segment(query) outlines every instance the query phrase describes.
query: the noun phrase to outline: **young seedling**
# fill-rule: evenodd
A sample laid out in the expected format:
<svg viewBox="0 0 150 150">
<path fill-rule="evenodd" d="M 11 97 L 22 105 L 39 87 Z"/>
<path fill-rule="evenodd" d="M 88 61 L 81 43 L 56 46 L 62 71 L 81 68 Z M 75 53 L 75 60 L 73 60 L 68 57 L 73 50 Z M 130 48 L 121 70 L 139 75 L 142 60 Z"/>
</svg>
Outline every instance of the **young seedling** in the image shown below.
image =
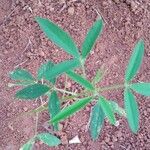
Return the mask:
<svg viewBox="0 0 150 150">
<path fill-rule="evenodd" d="M 122 117 L 126 117 L 130 128 L 133 133 L 137 133 L 139 126 L 139 111 L 135 96 L 133 95 L 133 91 L 146 96 L 150 96 L 150 83 L 145 83 L 141 82 L 137 83 L 132 82 L 140 67 L 144 53 L 144 44 L 143 40 L 139 40 L 135 46 L 126 69 L 125 74 L 124 83 L 121 84 L 111 85 L 107 87 L 97 87 L 97 83 L 103 79 L 104 73 L 103 69 L 98 70 L 95 76 L 92 81 L 87 80 L 86 76 L 85 67 L 85 61 L 92 49 L 103 28 L 103 23 L 102 19 L 97 19 L 89 31 L 81 47 L 81 53 L 79 53 L 79 50 L 73 40 L 68 34 L 55 24 L 49 20 L 40 17 L 36 17 L 36 21 L 46 36 L 58 46 L 64 50 L 69 54 L 74 57 L 70 60 L 66 60 L 60 63 L 56 64 L 50 61 L 43 63 L 39 68 L 37 72 L 37 76 L 33 77 L 27 70 L 21 69 L 17 69 L 10 73 L 11 79 L 17 81 L 14 83 L 10 83 L 9 86 L 20 86 L 24 87 L 15 94 L 16 98 L 26 100 L 34 100 L 41 97 L 45 95 L 47 98 L 47 103 L 43 104 L 38 108 L 27 113 L 27 114 L 34 113 L 39 113 L 47 109 L 50 116 L 49 124 L 52 125 L 54 130 L 59 130 L 59 122 L 62 121 L 72 115 L 84 108 L 85 106 L 93 101 L 95 104 L 91 110 L 91 113 L 89 119 L 89 128 L 90 134 L 93 140 L 96 140 L 99 136 L 102 129 L 104 125 L 104 120 L 108 119 L 111 124 L 116 125 L 116 119 L 115 115 L 116 113 Z M 55 146 L 60 145 L 62 141 L 55 136 L 48 133 L 36 133 L 34 137 L 21 147 L 22 150 L 31 150 L 33 145 L 38 139 L 49 146 Z M 59 82 L 58 77 L 63 74 L 64 74 L 82 86 L 83 86 L 84 90 L 79 93 L 75 93 L 71 91 L 67 91 L 66 89 L 59 89 L 57 86 L 56 81 Z M 124 108 L 121 108 L 115 101 L 109 100 L 102 96 L 104 91 L 116 90 L 117 89 L 124 89 Z M 63 108 L 61 104 L 66 100 L 66 101 L 71 99 L 75 99 L 74 103 L 67 107 Z M 81 68 L 83 73 L 81 74 L 76 73 L 76 68 Z M 58 92 L 63 93 L 63 97 L 58 97 Z"/>
</svg>

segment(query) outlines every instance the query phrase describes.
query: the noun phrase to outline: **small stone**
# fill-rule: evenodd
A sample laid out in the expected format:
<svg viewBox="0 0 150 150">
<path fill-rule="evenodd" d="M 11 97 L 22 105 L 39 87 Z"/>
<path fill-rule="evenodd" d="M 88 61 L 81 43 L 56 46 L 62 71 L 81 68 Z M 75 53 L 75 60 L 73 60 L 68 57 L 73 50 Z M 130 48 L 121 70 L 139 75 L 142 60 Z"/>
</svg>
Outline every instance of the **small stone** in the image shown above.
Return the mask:
<svg viewBox="0 0 150 150">
<path fill-rule="evenodd" d="M 23 107 L 23 109 L 25 112 L 29 109 L 27 107 Z"/>
<path fill-rule="evenodd" d="M 106 137 L 105 140 L 106 143 L 109 143 L 110 139 L 109 137 Z"/>
<path fill-rule="evenodd" d="M 41 141 L 39 141 L 39 145 L 42 145 L 44 143 Z"/>
<path fill-rule="evenodd" d="M 85 3 L 87 1 L 85 0 L 81 0 L 81 3 Z"/>
<path fill-rule="evenodd" d="M 52 12 L 54 11 L 54 7 L 51 5 L 47 8 Z"/>
<path fill-rule="evenodd" d="M 142 27 L 142 22 L 137 22 L 137 26 L 140 27 Z"/>
<path fill-rule="evenodd" d="M 63 128 L 63 124 L 60 123 L 59 125 L 59 129 L 61 132 Z"/>
<path fill-rule="evenodd" d="M 116 121 L 115 126 L 118 127 L 120 123 L 119 121 Z"/>
<path fill-rule="evenodd" d="M 68 10 L 68 14 L 70 15 L 74 15 L 74 10 L 75 12 L 74 7 L 69 7 Z"/>
<path fill-rule="evenodd" d="M 119 139 L 122 135 L 122 132 L 120 131 L 118 131 L 117 136 Z"/>
<path fill-rule="evenodd" d="M 68 144 L 67 134 L 63 132 L 62 131 L 61 138 L 62 144 L 64 145 Z"/>
<path fill-rule="evenodd" d="M 90 112 L 89 111 L 91 110 L 89 106 L 87 106 L 86 109 L 86 111 Z"/>
<path fill-rule="evenodd" d="M 73 144 L 77 143 L 81 143 L 81 142 L 79 138 L 77 134 L 76 136 L 69 141 L 69 144 L 72 144 L 75 143 Z"/>
<path fill-rule="evenodd" d="M 5 49 L 4 54 L 8 54 L 8 51 L 6 50 Z"/>
<path fill-rule="evenodd" d="M 119 0 L 112 0 L 116 3 L 119 3 L 121 1 Z"/>
<path fill-rule="evenodd" d="M 46 56 L 44 55 L 46 54 L 42 51 L 40 51 L 39 55 L 42 57 Z"/>
<path fill-rule="evenodd" d="M 89 10 L 90 6 L 88 4 L 85 6 L 87 10 L 88 8 Z"/>
<path fill-rule="evenodd" d="M 26 56 L 31 59 L 33 57 L 33 53 L 29 52 L 28 53 L 27 51 Z"/>
<path fill-rule="evenodd" d="M 144 110 L 144 115 L 147 116 L 147 112 L 148 111 Z"/>
<path fill-rule="evenodd" d="M 9 124 L 8 127 L 10 130 L 14 130 L 13 126 L 11 125 L 13 124 Z"/>
<path fill-rule="evenodd" d="M 114 136 L 112 140 L 114 141 L 112 142 L 114 142 L 118 141 L 117 140 L 116 136 L 115 138 Z"/>
<path fill-rule="evenodd" d="M 63 4 L 67 2 L 64 0 L 60 0 L 60 4 Z"/>
<path fill-rule="evenodd" d="M 66 83 L 66 88 L 70 88 L 71 87 L 71 83 L 69 82 Z"/>
<path fill-rule="evenodd" d="M 11 115 L 11 113 L 7 113 L 7 117 L 10 117 Z"/>
</svg>

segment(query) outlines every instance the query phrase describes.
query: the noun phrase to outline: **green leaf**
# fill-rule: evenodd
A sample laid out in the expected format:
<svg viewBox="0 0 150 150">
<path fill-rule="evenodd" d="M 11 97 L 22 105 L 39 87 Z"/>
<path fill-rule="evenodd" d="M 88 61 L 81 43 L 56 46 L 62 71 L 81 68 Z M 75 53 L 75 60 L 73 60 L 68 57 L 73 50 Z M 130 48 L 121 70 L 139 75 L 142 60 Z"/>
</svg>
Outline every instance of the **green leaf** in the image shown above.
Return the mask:
<svg viewBox="0 0 150 150">
<path fill-rule="evenodd" d="M 47 80 L 50 80 L 67 71 L 70 70 L 79 66 L 79 61 L 77 59 L 74 59 L 70 60 L 64 61 L 58 64 L 55 64 L 53 68 L 51 70 L 47 70 L 46 77 Z"/>
<path fill-rule="evenodd" d="M 50 61 L 47 62 L 41 65 L 39 69 L 38 70 L 38 76 L 37 74 L 38 80 L 41 80 L 42 78 L 47 80 L 53 83 L 54 85 L 56 81 L 56 78 L 54 78 L 50 80 L 49 79 L 47 76 L 47 72 L 50 72 L 51 70 L 54 66 L 54 64 Z"/>
<path fill-rule="evenodd" d="M 53 91 L 50 96 L 49 98 L 48 107 L 49 112 L 50 116 L 50 118 L 52 118 L 56 116 L 60 111 L 60 102 L 57 94 L 56 91 Z M 53 124 L 55 130 L 58 130 L 58 123 L 54 123 L 56 124 Z"/>
<path fill-rule="evenodd" d="M 42 30 L 48 38 L 52 41 L 58 46 L 61 48 L 62 48 L 68 53 L 77 58 L 79 58 L 78 48 L 77 47 L 73 40 L 69 35 L 69 34 L 64 31 L 59 27 L 55 24 L 49 20 L 44 18 L 36 17 L 36 20 Z"/>
<path fill-rule="evenodd" d="M 131 129 L 133 133 L 137 133 L 137 132 L 139 128 L 139 114 L 138 105 L 136 101 L 134 96 L 130 90 L 131 89 L 125 89 L 124 94 L 124 98 L 125 108 L 127 116 L 127 118 L 130 128 Z"/>
<path fill-rule="evenodd" d="M 82 59 L 84 60 L 88 55 L 92 49 L 96 41 L 96 40 L 101 32 L 102 32 L 103 24 L 103 23 L 102 19 L 98 19 L 93 25 L 90 30 L 89 30 L 87 35 L 82 45 L 81 49 L 82 55 Z"/>
<path fill-rule="evenodd" d="M 130 58 L 129 63 L 126 70 L 125 75 L 125 79 L 126 81 L 130 81 L 135 75 L 139 69 L 142 62 L 142 60 L 144 53 L 144 44 L 143 40 L 141 40 L 135 45 L 134 50 Z"/>
<path fill-rule="evenodd" d="M 92 98 L 91 97 L 87 97 L 82 99 L 81 99 L 73 104 L 64 109 L 58 113 L 55 117 L 51 119 L 51 123 L 56 123 L 60 121 L 60 120 L 64 120 L 64 119 L 69 117 L 70 116 L 84 107 L 90 102 Z"/>
<path fill-rule="evenodd" d="M 104 121 L 105 117 L 105 116 L 101 107 L 99 103 L 97 103 L 92 109 L 90 117 L 90 124 L 89 131 L 90 129 L 90 134 L 93 140 L 99 139 L 98 138 L 98 137 L 103 126 Z"/>
<path fill-rule="evenodd" d="M 115 101 L 110 101 L 110 103 L 112 106 L 114 113 L 116 113 L 120 115 L 121 116 L 122 116 L 126 117 L 126 113 L 124 109 L 119 106 Z"/>
<path fill-rule="evenodd" d="M 143 95 L 146 96 L 150 96 L 150 83 L 134 83 L 129 87 L 138 93 Z"/>
<path fill-rule="evenodd" d="M 113 109 L 111 105 L 108 100 L 107 101 L 104 97 L 100 97 L 99 100 L 100 105 L 102 109 L 105 114 L 106 118 L 107 117 L 111 124 L 115 124 L 116 122 L 115 115 L 113 111 Z"/>
<path fill-rule="evenodd" d="M 46 75 L 47 70 L 51 70 L 51 69 L 54 65 L 51 61 L 47 61 L 49 62 L 44 63 L 39 67 L 37 76 L 38 80 L 42 80 L 40 79 L 45 78 L 45 73 Z"/>
<path fill-rule="evenodd" d="M 10 73 L 10 77 L 12 80 L 16 80 L 29 81 L 34 81 L 35 80 L 32 76 L 27 70 L 23 69 L 17 69 L 11 72 Z"/>
<path fill-rule="evenodd" d="M 38 97 L 43 95 L 51 89 L 48 87 L 48 86 L 40 84 L 34 84 L 29 86 L 28 86 L 21 90 L 17 92 L 15 96 L 20 99 L 34 99 Z"/>
<path fill-rule="evenodd" d="M 30 140 L 21 147 L 20 150 L 32 150 L 33 145 L 35 141 L 33 140 L 35 139 L 32 139 Z"/>
<path fill-rule="evenodd" d="M 94 88 L 90 82 L 78 74 L 77 74 L 72 71 L 68 71 L 66 72 L 69 77 L 78 83 L 81 84 L 81 85 L 89 90 L 94 90 Z"/>
<path fill-rule="evenodd" d="M 57 145 L 61 144 L 60 138 L 59 140 L 56 136 L 55 136 L 49 133 L 41 133 L 37 135 L 36 138 L 46 144 L 51 147 L 55 146 L 59 146 Z"/>
</svg>

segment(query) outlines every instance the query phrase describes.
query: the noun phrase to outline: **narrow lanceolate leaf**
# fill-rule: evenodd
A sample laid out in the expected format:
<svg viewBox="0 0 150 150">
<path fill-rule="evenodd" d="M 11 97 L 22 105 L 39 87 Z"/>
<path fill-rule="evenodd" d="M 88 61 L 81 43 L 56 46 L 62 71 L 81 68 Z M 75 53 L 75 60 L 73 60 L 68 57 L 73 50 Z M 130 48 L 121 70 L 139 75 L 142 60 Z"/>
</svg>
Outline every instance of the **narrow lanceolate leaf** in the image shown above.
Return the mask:
<svg viewBox="0 0 150 150">
<path fill-rule="evenodd" d="M 30 140 L 22 146 L 19 150 L 32 150 L 33 145 L 35 141 L 32 139 Z"/>
<path fill-rule="evenodd" d="M 77 58 L 79 58 L 79 55 L 78 50 L 76 45 L 72 39 L 69 35 L 70 34 L 68 34 L 55 24 L 49 20 L 44 18 L 36 17 L 36 20 L 42 30 L 48 38 L 52 41 L 58 46 L 61 48 L 62 48 L 68 53 Z"/>
<path fill-rule="evenodd" d="M 75 81 L 80 84 L 84 87 L 90 90 L 94 90 L 94 88 L 90 82 L 78 74 L 75 73 L 71 71 L 68 71 L 66 72 L 69 77 Z"/>
<path fill-rule="evenodd" d="M 34 81 L 34 78 L 32 76 L 27 70 L 23 69 L 17 69 L 11 72 L 10 73 L 10 78 L 14 80 L 28 81 Z"/>
<path fill-rule="evenodd" d="M 125 79 L 126 81 L 130 81 L 136 74 L 139 69 L 142 62 L 142 60 L 144 53 L 144 44 L 143 40 L 141 40 L 135 45 L 134 50 L 130 58 L 125 74 Z"/>
<path fill-rule="evenodd" d="M 39 97 L 43 95 L 47 92 L 48 92 L 50 88 L 48 86 L 40 84 L 35 84 L 28 86 L 21 90 L 17 92 L 15 96 L 20 99 L 34 99 Z"/>
<path fill-rule="evenodd" d="M 54 66 L 51 70 L 47 70 L 46 77 L 46 79 L 50 80 L 53 79 L 59 75 L 67 71 L 77 67 L 79 66 L 79 61 L 76 59 L 71 59 L 73 60 L 68 60 L 55 65 Z"/>
<path fill-rule="evenodd" d="M 50 118 L 52 118 L 56 116 L 60 111 L 60 102 L 58 97 L 56 91 L 53 91 L 50 96 L 49 98 L 48 107 L 49 112 L 50 116 Z M 56 124 L 53 124 L 55 130 L 58 130 L 58 123 L 54 123 Z"/>
<path fill-rule="evenodd" d="M 131 88 L 132 89 L 138 93 L 143 95 L 146 96 L 150 96 L 150 83 L 134 83 L 130 86 Z"/>
<path fill-rule="evenodd" d="M 98 19 L 93 25 L 90 30 L 89 30 L 87 35 L 85 39 L 81 48 L 82 56 L 83 61 L 88 55 L 92 49 L 96 41 L 96 40 L 101 32 L 102 32 L 103 24 L 103 23 L 102 19 Z"/>
<path fill-rule="evenodd" d="M 99 103 L 99 101 L 92 109 L 90 117 L 90 124 L 89 131 L 90 129 L 90 134 L 93 140 L 96 140 L 98 137 L 103 126 L 104 121 L 105 117 L 105 116 L 101 107 Z"/>
<path fill-rule="evenodd" d="M 122 116 L 126 117 L 126 113 L 124 109 L 118 105 L 115 101 L 110 101 L 110 103 L 112 106 L 114 113 L 116 113 L 120 115 L 121 116 Z"/>
<path fill-rule="evenodd" d="M 113 109 L 111 105 L 108 100 L 107 101 L 104 97 L 100 97 L 99 100 L 100 105 L 102 109 L 105 114 L 106 118 L 107 117 L 111 124 L 115 124 L 116 122 L 115 115 L 113 111 Z"/>
<path fill-rule="evenodd" d="M 131 129 L 133 133 L 137 133 L 137 132 L 139 128 L 139 112 L 138 105 L 136 101 L 134 96 L 130 90 L 131 89 L 125 89 L 124 94 L 124 98 L 125 108 L 127 116 L 127 118 L 130 128 Z"/>
<path fill-rule="evenodd" d="M 66 108 L 65 108 L 61 111 L 53 118 L 52 117 L 51 123 L 55 123 L 61 121 L 59 120 L 63 120 L 68 117 L 75 113 L 84 107 L 90 102 L 92 98 L 91 97 L 87 97 L 87 98 L 80 99 L 80 100 L 71 105 Z"/>
<path fill-rule="evenodd" d="M 55 136 L 49 133 L 41 133 L 37 135 L 36 138 L 46 144 L 51 147 L 55 146 L 59 146 L 57 145 L 61 144 L 60 138 L 59 140 L 56 136 Z"/>
<path fill-rule="evenodd" d="M 47 75 L 48 72 L 50 72 L 54 65 L 51 61 L 49 61 L 41 65 L 39 69 L 38 68 L 38 72 L 37 76 L 38 80 L 45 79 L 53 83 L 54 84 L 55 84 L 56 78 L 54 78 L 50 80 L 49 79 Z"/>
</svg>

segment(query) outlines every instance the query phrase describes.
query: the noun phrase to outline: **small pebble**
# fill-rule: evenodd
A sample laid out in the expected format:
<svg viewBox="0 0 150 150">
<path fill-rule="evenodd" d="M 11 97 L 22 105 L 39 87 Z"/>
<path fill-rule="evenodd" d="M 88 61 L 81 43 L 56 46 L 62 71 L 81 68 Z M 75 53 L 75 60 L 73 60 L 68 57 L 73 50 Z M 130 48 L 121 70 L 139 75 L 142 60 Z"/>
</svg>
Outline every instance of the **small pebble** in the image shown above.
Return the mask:
<svg viewBox="0 0 150 150">
<path fill-rule="evenodd" d="M 7 113 L 7 117 L 10 117 L 11 115 L 11 113 Z"/>
<path fill-rule="evenodd" d="M 71 83 L 69 82 L 66 83 L 66 88 L 70 88 L 71 87 Z"/>
<path fill-rule="evenodd" d="M 86 111 L 88 111 L 88 113 L 91 109 L 88 105 L 86 108 Z"/>
<path fill-rule="evenodd" d="M 116 142 L 118 139 L 114 136 L 112 140 L 114 141 L 112 142 Z"/>
<path fill-rule="evenodd" d="M 63 145 L 69 144 L 68 143 L 67 134 L 63 132 L 61 135 L 61 140 Z"/>
<path fill-rule="evenodd" d="M 77 143 L 81 143 L 80 139 L 79 138 L 77 134 L 76 136 L 69 141 L 69 144 Z"/>
<path fill-rule="evenodd" d="M 109 137 L 106 137 L 105 140 L 106 143 L 109 143 L 110 139 Z"/>
<path fill-rule="evenodd" d="M 10 130 L 14 130 L 13 126 L 10 124 L 9 123 L 8 127 Z"/>
<path fill-rule="evenodd" d="M 117 136 L 119 139 L 122 135 L 122 132 L 120 131 L 117 132 Z"/>
<path fill-rule="evenodd" d="M 54 8 L 52 7 L 50 7 L 50 11 L 53 12 L 54 10 Z"/>
<path fill-rule="evenodd" d="M 116 3 L 119 3 L 121 1 L 119 0 L 112 0 Z"/>
<path fill-rule="evenodd" d="M 148 112 L 145 110 L 144 111 L 144 114 L 146 117 Z"/>
<path fill-rule="evenodd" d="M 28 58 L 32 58 L 33 56 L 32 57 L 33 53 L 29 52 L 27 52 L 26 55 Z"/>
<path fill-rule="evenodd" d="M 74 10 L 75 12 L 74 7 L 69 7 L 68 10 L 68 14 L 70 15 L 74 15 Z"/>
<path fill-rule="evenodd" d="M 120 123 L 121 122 L 117 121 L 116 122 L 115 126 L 118 127 Z"/>
<path fill-rule="evenodd" d="M 25 112 L 29 109 L 27 107 L 23 107 L 23 109 Z"/>
<path fill-rule="evenodd" d="M 8 51 L 6 50 L 5 49 L 4 54 L 8 54 Z"/>
<path fill-rule="evenodd" d="M 40 51 L 39 54 L 42 58 L 43 57 L 45 56 L 45 53 L 42 51 Z"/>
<path fill-rule="evenodd" d="M 39 145 L 42 145 L 44 143 L 41 141 L 39 141 Z"/>
<path fill-rule="evenodd" d="M 61 132 L 63 128 L 63 124 L 60 123 L 59 125 L 59 129 Z"/>
<path fill-rule="evenodd" d="M 81 0 L 81 3 L 85 3 L 87 1 L 85 0 Z"/>
<path fill-rule="evenodd" d="M 60 0 L 60 4 L 63 4 L 67 2 L 64 0 Z"/>
</svg>

